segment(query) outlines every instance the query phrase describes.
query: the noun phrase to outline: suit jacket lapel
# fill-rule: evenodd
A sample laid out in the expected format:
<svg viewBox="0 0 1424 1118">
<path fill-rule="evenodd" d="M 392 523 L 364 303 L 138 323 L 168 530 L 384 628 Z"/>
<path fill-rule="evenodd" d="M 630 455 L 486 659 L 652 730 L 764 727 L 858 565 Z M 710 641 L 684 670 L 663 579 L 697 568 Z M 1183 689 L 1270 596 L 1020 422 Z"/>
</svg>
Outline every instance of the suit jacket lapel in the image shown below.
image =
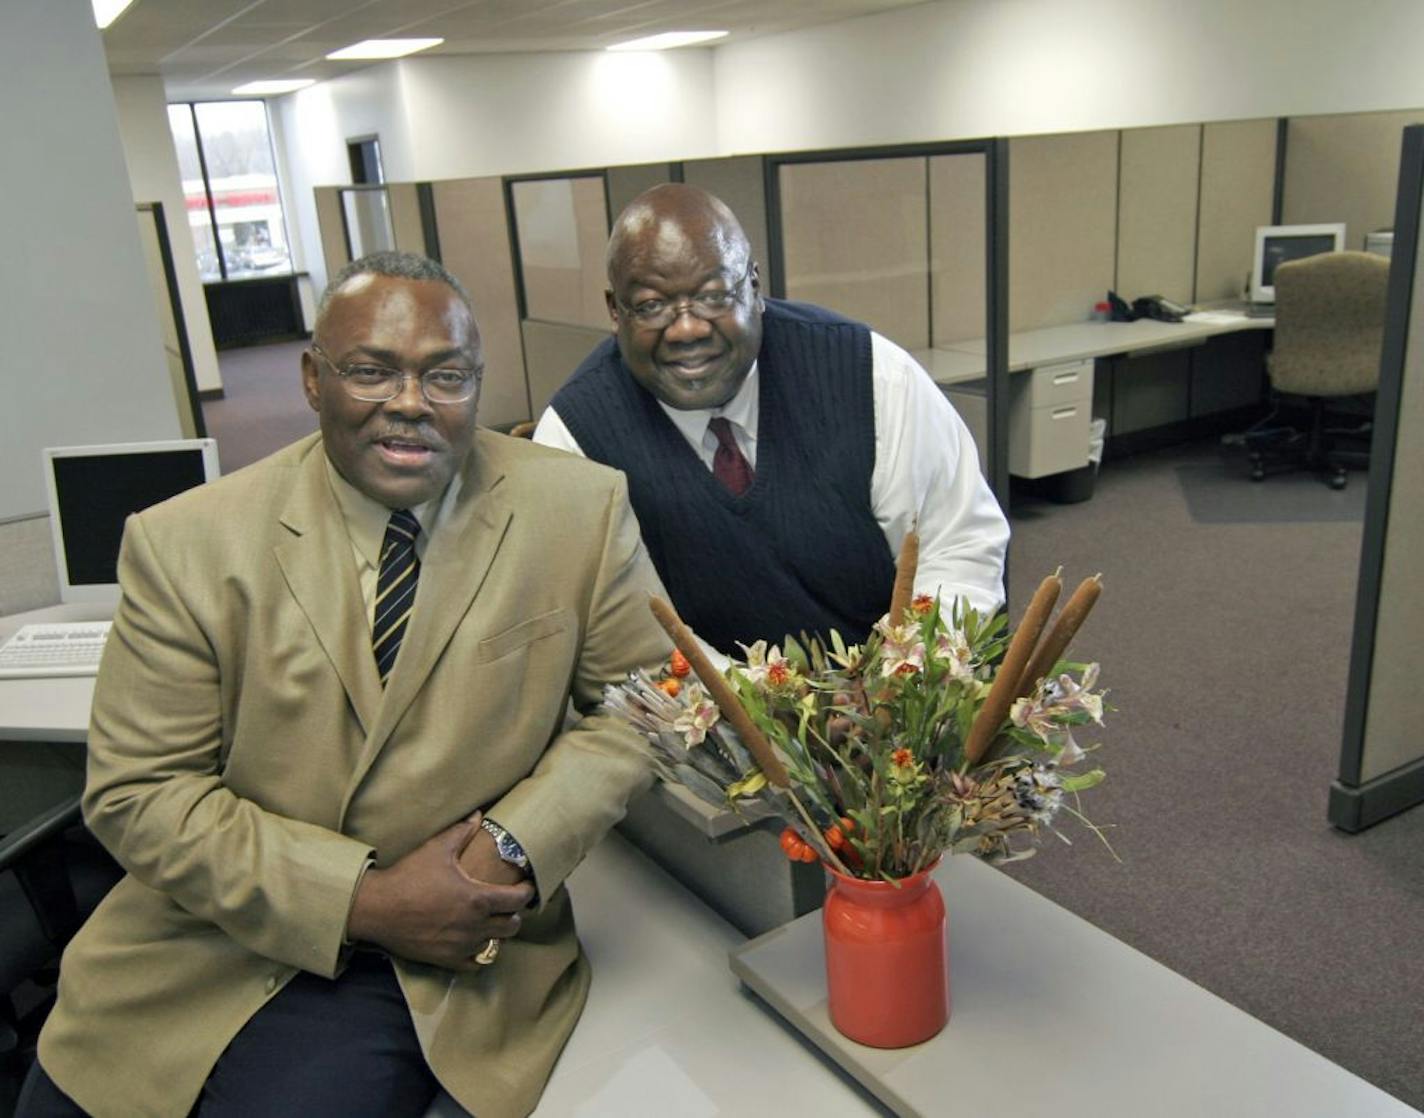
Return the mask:
<svg viewBox="0 0 1424 1118">
<path fill-rule="evenodd" d="M 366 626 L 360 623 L 364 610 L 349 537 L 325 473 L 325 454 L 319 440 L 298 466 L 298 478 L 279 520 L 292 534 L 273 549 L 290 590 L 312 626 L 321 645 L 339 675 L 364 732 L 369 734 L 376 721 L 383 696 Z"/>
<path fill-rule="evenodd" d="M 449 516 L 432 537 L 422 560 L 415 607 L 374 724 L 371 728 L 351 787 L 353 791 L 373 762 L 399 720 L 424 685 L 434 665 L 470 609 L 496 558 L 513 512 L 499 483 L 504 474 L 497 464 L 490 462 L 488 448 L 476 445 L 471 454 L 462 487 Z"/>
</svg>

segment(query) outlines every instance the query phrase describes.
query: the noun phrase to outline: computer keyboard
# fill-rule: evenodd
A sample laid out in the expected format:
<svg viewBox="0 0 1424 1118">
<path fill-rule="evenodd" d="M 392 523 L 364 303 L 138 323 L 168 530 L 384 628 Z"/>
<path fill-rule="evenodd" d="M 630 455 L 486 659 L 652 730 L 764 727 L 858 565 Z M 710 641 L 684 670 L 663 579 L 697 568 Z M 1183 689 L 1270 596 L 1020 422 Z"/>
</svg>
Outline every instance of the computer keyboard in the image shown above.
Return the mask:
<svg viewBox="0 0 1424 1118">
<path fill-rule="evenodd" d="M 0 649 L 0 678 L 33 678 L 95 675 L 112 622 L 107 621 L 97 622 L 70 622 L 24 625 Z"/>
</svg>

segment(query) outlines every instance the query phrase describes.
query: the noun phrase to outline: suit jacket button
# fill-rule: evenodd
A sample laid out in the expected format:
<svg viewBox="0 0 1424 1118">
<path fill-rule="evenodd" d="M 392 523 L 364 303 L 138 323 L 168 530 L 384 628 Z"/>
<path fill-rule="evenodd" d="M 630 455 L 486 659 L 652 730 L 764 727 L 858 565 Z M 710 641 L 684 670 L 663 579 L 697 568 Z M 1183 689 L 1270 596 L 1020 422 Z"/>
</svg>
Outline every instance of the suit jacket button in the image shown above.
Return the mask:
<svg viewBox="0 0 1424 1118">
<path fill-rule="evenodd" d="M 272 994 L 276 991 L 279 980 L 277 975 L 270 975 L 266 981 L 265 987 L 268 994 Z"/>
</svg>

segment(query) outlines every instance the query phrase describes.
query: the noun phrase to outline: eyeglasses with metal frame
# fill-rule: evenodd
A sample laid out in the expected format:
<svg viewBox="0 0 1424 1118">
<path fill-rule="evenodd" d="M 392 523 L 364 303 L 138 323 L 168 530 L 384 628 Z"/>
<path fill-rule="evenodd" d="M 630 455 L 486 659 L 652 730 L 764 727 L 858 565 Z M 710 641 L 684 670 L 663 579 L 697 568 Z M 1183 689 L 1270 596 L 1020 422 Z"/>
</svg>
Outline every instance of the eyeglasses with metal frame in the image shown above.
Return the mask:
<svg viewBox="0 0 1424 1118">
<path fill-rule="evenodd" d="M 640 327 L 656 330 L 667 328 L 683 314 L 685 309 L 701 320 L 712 321 L 730 312 L 739 303 L 741 290 L 751 276 L 752 265 L 749 261 L 747 269 L 739 279 L 725 289 L 700 292 L 674 300 L 662 299 L 647 299 L 630 306 L 617 299 L 620 309 L 632 317 Z"/>
<path fill-rule="evenodd" d="M 472 398 L 478 390 L 484 369 L 435 368 L 419 373 L 410 373 L 370 362 L 358 362 L 340 366 L 314 342 L 309 349 L 322 359 L 338 378 L 346 392 L 353 398 L 362 402 L 383 403 L 396 398 L 403 390 L 406 377 L 413 377 L 419 381 L 423 398 L 432 405 L 462 403 Z"/>
</svg>

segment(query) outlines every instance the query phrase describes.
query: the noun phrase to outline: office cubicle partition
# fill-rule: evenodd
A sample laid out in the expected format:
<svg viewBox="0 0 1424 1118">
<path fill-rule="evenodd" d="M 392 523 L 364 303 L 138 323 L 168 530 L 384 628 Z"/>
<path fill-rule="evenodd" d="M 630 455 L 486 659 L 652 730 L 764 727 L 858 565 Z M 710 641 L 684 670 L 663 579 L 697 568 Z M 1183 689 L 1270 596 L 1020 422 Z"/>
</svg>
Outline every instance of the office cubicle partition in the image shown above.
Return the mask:
<svg viewBox="0 0 1424 1118">
<path fill-rule="evenodd" d="M 162 203 L 154 202 L 137 204 L 140 239 L 153 291 L 181 431 L 184 437 L 204 437 L 207 433 L 197 385 L 193 360 Z"/>
<path fill-rule="evenodd" d="M 819 303 L 862 321 L 912 351 L 967 337 L 986 339 L 989 374 L 983 387 L 982 430 L 987 478 L 1001 504 L 1008 507 L 1008 401 L 1009 144 L 1001 139 L 773 154 L 764 159 L 770 295 Z"/>
<path fill-rule="evenodd" d="M 1424 503 L 1424 285 L 1421 281 L 1421 212 L 1424 208 L 1424 125 L 1404 128 L 1394 225 L 1395 234 L 1380 377 L 1374 413 L 1370 470 L 1339 774 L 1330 791 L 1328 817 L 1335 826 L 1353 833 L 1424 800 L 1424 695 L 1419 682 L 1424 675 L 1424 600 L 1417 575 L 1424 550 L 1424 521 L 1418 514 Z"/>
</svg>

